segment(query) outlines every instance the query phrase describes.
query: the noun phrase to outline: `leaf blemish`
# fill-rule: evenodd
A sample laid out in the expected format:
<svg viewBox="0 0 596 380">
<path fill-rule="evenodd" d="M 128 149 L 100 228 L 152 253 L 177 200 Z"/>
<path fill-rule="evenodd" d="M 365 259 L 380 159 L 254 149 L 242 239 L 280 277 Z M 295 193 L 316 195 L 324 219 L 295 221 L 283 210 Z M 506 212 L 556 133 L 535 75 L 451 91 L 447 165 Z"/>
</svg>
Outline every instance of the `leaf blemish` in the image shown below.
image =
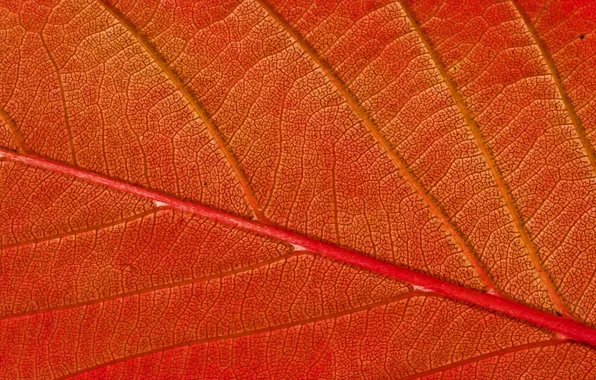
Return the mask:
<svg viewBox="0 0 596 380">
<path fill-rule="evenodd" d="M 414 285 L 412 285 L 412 287 L 414 291 L 425 292 L 430 292 L 430 290 L 422 286 Z"/>
<path fill-rule="evenodd" d="M 292 245 L 294 249 L 294 251 L 304 251 L 308 250 L 306 248 L 299 245 L 293 244 Z"/>
</svg>

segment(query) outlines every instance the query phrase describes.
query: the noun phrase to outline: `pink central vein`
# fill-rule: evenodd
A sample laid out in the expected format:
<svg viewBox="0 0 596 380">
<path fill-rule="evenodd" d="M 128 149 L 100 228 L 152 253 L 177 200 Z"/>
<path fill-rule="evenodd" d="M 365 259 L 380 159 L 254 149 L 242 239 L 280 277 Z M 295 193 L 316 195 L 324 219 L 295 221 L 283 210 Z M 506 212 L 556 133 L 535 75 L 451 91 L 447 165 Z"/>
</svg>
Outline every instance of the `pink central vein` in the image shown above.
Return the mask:
<svg viewBox="0 0 596 380">
<path fill-rule="evenodd" d="M 484 292 L 474 290 L 442 280 L 344 248 L 293 232 L 272 224 L 249 220 L 238 216 L 203 205 L 171 196 L 136 185 L 38 156 L 20 154 L 0 147 L 0 158 L 63 174 L 165 204 L 174 209 L 195 214 L 211 220 L 295 245 L 317 254 L 390 277 L 399 281 L 403 281 L 449 298 L 499 312 L 560 334 L 570 339 L 596 347 L 596 330 L 584 324 L 524 305 L 518 302 Z"/>
</svg>

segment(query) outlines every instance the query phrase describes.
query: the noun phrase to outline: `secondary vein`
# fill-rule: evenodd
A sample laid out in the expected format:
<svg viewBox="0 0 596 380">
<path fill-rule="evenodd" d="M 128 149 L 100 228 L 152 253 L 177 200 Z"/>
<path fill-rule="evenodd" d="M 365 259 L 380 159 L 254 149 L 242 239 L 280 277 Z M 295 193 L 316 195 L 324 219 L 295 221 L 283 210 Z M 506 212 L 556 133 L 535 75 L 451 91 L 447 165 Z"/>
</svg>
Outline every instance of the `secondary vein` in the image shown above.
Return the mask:
<svg viewBox="0 0 596 380">
<path fill-rule="evenodd" d="M 596 154 L 593 147 L 588 138 L 585 130 L 579 117 L 576 112 L 571 100 L 566 91 L 559 73 L 553 58 L 542 40 L 539 36 L 537 31 L 533 24 L 528 19 L 526 14 L 524 13 L 515 0 L 511 0 L 512 5 L 523 21 L 528 31 L 537 45 L 542 57 L 546 63 L 552 78 L 563 103 L 580 141 L 594 174 L 596 174 Z"/>
<path fill-rule="evenodd" d="M 201 119 L 235 174 L 245 195 L 246 199 L 256 218 L 260 220 L 265 220 L 259 203 L 255 196 L 251 187 L 235 157 L 228 148 L 211 117 L 175 72 L 170 68 L 166 62 L 142 34 L 138 31 L 134 25 L 130 22 L 118 11 L 103 1 L 99 0 L 99 4 L 119 22 L 138 42 L 174 85 L 191 107 L 196 115 Z"/>
<path fill-rule="evenodd" d="M 24 137 L 20 133 L 13 119 L 4 109 L 0 108 L 0 116 L 6 123 L 13 137 L 14 141 L 19 149 L 24 153 L 28 153 L 30 152 L 25 143 Z"/>
<path fill-rule="evenodd" d="M 381 307 L 393 303 L 423 295 L 419 292 L 411 292 L 394 297 L 387 300 L 384 300 L 352 309 L 318 317 L 311 318 L 307 320 L 295 321 L 282 324 L 277 326 L 267 327 L 217 337 L 213 337 L 183 341 L 179 343 L 146 351 L 131 355 L 127 355 L 113 360 L 90 367 L 81 369 L 63 376 L 58 377 L 57 379 L 65 379 L 105 367 L 126 361 L 173 349 L 195 345 L 227 340 L 236 339 L 246 336 L 273 332 L 294 327 L 338 318 L 354 314 L 358 312 L 367 311 L 376 307 Z"/>
<path fill-rule="evenodd" d="M 457 87 L 448 74 L 440 58 L 414 16 L 410 10 L 402 3 L 402 8 L 408 19 L 412 27 L 417 33 L 420 39 L 423 43 L 434 64 L 448 88 L 452 97 L 465 120 L 484 159 L 488 166 L 493 179 L 511 217 L 514 225 L 518 232 L 532 264 L 553 303 L 562 314 L 566 316 L 571 316 L 565 304 L 557 292 L 557 290 L 543 266 L 537 250 L 527 229 L 520 212 L 507 184 L 502 175 L 479 127 L 458 90 Z"/>
<path fill-rule="evenodd" d="M 539 349 L 559 345 L 567 341 L 560 339 L 550 339 L 552 340 L 541 341 L 519 345 L 475 356 L 467 359 L 461 360 L 442 366 L 431 369 L 427 371 L 421 372 L 408 376 L 400 378 L 396 380 L 412 380 L 428 376 L 446 371 L 450 369 L 461 367 L 468 364 L 481 362 L 480 361 L 503 355 L 534 349 Z"/>
<path fill-rule="evenodd" d="M 43 47 L 55 71 L 59 87 L 60 93 L 60 97 L 61 101 L 65 120 L 65 124 L 67 131 L 68 142 L 72 157 L 72 161 L 74 165 L 77 165 L 76 151 L 74 146 L 74 142 L 72 132 L 67 104 L 64 87 L 61 74 L 60 69 L 50 50 L 45 41 L 42 30 L 39 34 L 40 39 Z"/>
<path fill-rule="evenodd" d="M 482 283 L 491 291 L 498 292 L 497 288 L 464 238 L 442 209 L 410 170 L 406 161 L 397 153 L 379 130 L 376 124 L 356 99 L 352 92 L 333 70 L 325 60 L 321 58 L 305 39 L 285 20 L 266 3 L 262 0 L 255 1 L 290 35 L 309 57 L 316 63 L 325 75 L 333 84 L 341 94 L 350 108 L 363 122 L 369 132 L 383 149 L 400 172 L 402 176 L 419 195 L 433 214 L 441 221 L 444 229 L 448 231 L 460 248 L 478 275 Z"/>
</svg>

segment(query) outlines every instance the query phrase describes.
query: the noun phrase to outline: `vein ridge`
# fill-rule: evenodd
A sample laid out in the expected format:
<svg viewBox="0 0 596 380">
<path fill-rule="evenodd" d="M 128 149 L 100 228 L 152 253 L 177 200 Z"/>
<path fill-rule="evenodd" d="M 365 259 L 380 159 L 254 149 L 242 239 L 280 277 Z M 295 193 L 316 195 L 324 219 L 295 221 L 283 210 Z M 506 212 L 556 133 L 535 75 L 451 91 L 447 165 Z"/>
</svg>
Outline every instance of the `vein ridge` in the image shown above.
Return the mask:
<svg viewBox="0 0 596 380">
<path fill-rule="evenodd" d="M 496 291 L 496 287 L 471 248 L 459 231 L 432 196 L 428 192 L 411 171 L 407 163 L 393 148 L 379 130 L 376 124 L 356 99 L 347 86 L 332 69 L 314 50 L 304 38 L 263 0 L 255 0 L 297 43 L 319 67 L 340 93 L 350 108 L 363 122 L 369 132 L 397 167 L 402 176 L 419 195 L 433 214 L 440 220 L 443 226 L 450 234 L 462 251 L 465 257 L 475 270 L 484 286 L 488 289 Z"/>
<path fill-rule="evenodd" d="M 304 249 L 327 258 L 345 263 L 361 269 L 370 271 L 428 290 L 424 294 L 432 293 L 461 302 L 474 305 L 515 318 L 552 331 L 564 337 L 596 347 L 596 329 L 580 322 L 552 314 L 504 297 L 468 288 L 419 272 L 374 258 L 365 254 L 312 238 L 267 222 L 261 222 L 247 219 L 204 205 L 185 200 L 87 170 L 34 155 L 25 155 L 0 147 L 0 159 L 8 160 L 54 172 L 71 176 L 75 178 L 155 201 L 164 203 L 177 210 L 194 214 L 201 217 L 265 237 L 296 246 L 304 247 Z"/>
<path fill-rule="evenodd" d="M 40 39 L 43 47 L 46 52 L 51 63 L 55 71 L 59 87 L 60 97 L 64 114 L 69 146 L 71 152 L 73 164 L 76 166 L 77 162 L 76 154 L 69 117 L 63 82 L 61 76 L 60 69 L 50 50 L 47 45 L 43 36 L 43 29 L 39 34 Z"/>
<path fill-rule="evenodd" d="M 550 340 L 542 341 L 515 346 L 479 355 L 466 359 L 457 361 L 452 363 L 408 376 L 399 378 L 398 380 L 411 380 L 434 374 L 469 364 L 479 362 L 482 360 L 506 354 L 513 353 L 536 348 L 541 348 L 559 345 L 567 341 L 563 339 L 552 339 Z"/>
<path fill-rule="evenodd" d="M 40 309 L 27 311 L 0 316 L 0 321 L 19 318 L 37 314 L 69 309 L 107 302 L 115 299 L 124 298 L 157 291 L 165 289 L 171 289 L 188 285 L 192 285 L 196 283 L 218 279 L 249 271 L 277 263 L 295 257 L 308 255 L 308 252 L 300 251 L 302 252 L 293 252 L 256 263 L 255 264 L 237 268 L 232 270 L 185 280 L 162 284 L 130 291 L 97 298 L 85 301 L 75 302 L 70 304 L 51 306 Z"/>
<path fill-rule="evenodd" d="M 10 115 L 4 109 L 0 107 L 0 116 L 6 123 L 9 129 L 18 148 L 24 153 L 30 153 L 30 149 L 26 145 L 24 138 L 19 131 L 14 121 Z"/>
<path fill-rule="evenodd" d="M 211 117 L 200 103 L 179 77 L 168 65 L 165 61 L 149 42 L 134 25 L 130 22 L 117 10 L 108 4 L 103 0 L 97 0 L 103 9 L 104 9 L 125 28 L 159 67 L 189 104 L 196 115 L 201 119 L 237 178 L 249 205 L 256 218 L 260 220 L 265 220 L 261 207 L 252 190 L 249 183 L 232 152 L 227 147 L 225 142 Z"/>
<path fill-rule="evenodd" d="M 385 305 L 423 295 L 417 292 L 410 292 L 374 303 L 343 311 L 299 321 L 295 321 L 271 327 L 267 327 L 216 337 L 190 340 L 167 346 L 154 349 L 132 355 L 121 357 L 95 366 L 82 369 L 64 376 L 58 377 L 58 379 L 62 379 L 78 375 L 125 361 L 130 360 L 160 352 L 193 345 L 240 338 L 244 336 L 253 335 L 282 330 L 297 326 L 338 318 Z"/>
<path fill-rule="evenodd" d="M 515 10 L 520 16 L 523 21 L 526 28 L 536 44 L 542 57 L 546 63 L 550 74 L 560 95 L 578 137 L 593 171 L 596 175 L 596 154 L 592 145 L 588 139 L 586 132 L 580 119 L 576 112 L 572 102 L 566 91 L 554 60 L 545 44 L 542 40 L 533 24 L 529 21 L 527 16 L 520 7 L 516 0 L 511 0 L 511 4 Z M 539 15 L 541 15 L 542 11 L 548 4 L 544 4 Z"/>
<path fill-rule="evenodd" d="M 412 27 L 417 33 L 420 39 L 423 43 L 435 66 L 439 72 L 459 110 L 464 118 L 485 161 L 488 166 L 494 181 L 511 217 L 514 224 L 521 238 L 524 247 L 536 272 L 547 291 L 551 301 L 564 316 L 571 317 L 569 310 L 559 295 L 555 286 L 543 266 L 536 247 L 534 245 L 509 188 L 502 175 L 480 129 L 473 117 L 464 100 L 457 88 L 456 84 L 452 81 L 434 48 L 431 42 L 425 34 L 410 10 L 400 1 L 401 6 L 409 21 Z"/>
<path fill-rule="evenodd" d="M 0 244 L 0 251 L 4 250 L 17 248 L 33 244 L 38 244 L 43 242 L 61 239 L 72 236 L 74 236 L 88 232 L 105 229 L 121 225 L 138 220 L 150 215 L 153 215 L 162 210 L 166 210 L 166 207 L 157 207 L 149 210 L 132 215 L 121 219 L 117 219 L 112 221 L 70 231 L 53 235 L 41 237 L 24 241 L 21 241 L 9 244 L 3 245 Z"/>
</svg>

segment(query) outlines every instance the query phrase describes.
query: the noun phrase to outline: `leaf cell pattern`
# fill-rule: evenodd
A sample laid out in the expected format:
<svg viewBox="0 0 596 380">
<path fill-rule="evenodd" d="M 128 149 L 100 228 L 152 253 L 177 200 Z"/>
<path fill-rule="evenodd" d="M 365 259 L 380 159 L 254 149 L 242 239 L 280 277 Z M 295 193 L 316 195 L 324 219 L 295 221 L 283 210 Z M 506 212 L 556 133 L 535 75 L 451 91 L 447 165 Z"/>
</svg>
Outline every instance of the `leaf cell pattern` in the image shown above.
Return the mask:
<svg viewBox="0 0 596 380">
<path fill-rule="evenodd" d="M 444 379 L 591 378 L 596 366 L 593 338 L 596 314 L 596 65 L 596 3 L 588 1 L 314 0 L 236 0 L 224 1 L 6 0 L 0 6 L 0 378 L 361 378 Z"/>
</svg>

